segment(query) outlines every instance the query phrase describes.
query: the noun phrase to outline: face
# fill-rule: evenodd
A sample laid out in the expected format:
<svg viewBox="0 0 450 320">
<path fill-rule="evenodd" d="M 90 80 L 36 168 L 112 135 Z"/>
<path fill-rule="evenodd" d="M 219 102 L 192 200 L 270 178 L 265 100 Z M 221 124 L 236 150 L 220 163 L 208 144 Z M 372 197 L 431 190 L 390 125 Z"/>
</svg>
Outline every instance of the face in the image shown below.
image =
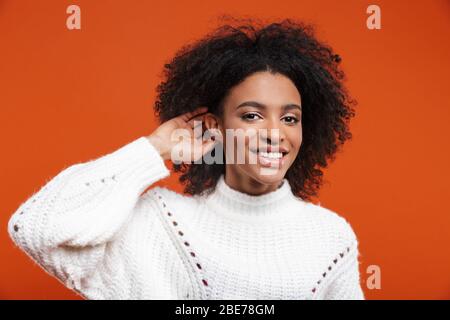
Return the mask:
<svg viewBox="0 0 450 320">
<path fill-rule="evenodd" d="M 280 183 L 297 156 L 302 142 L 301 105 L 301 99 L 300 94 L 293 82 L 285 76 L 280 74 L 272 74 L 268 72 L 259 72 L 253 74 L 231 89 L 225 100 L 223 118 L 219 121 L 225 149 L 226 165 L 226 178 L 238 180 L 244 183 L 269 185 L 276 185 Z M 233 139 L 233 143 L 226 139 L 227 132 L 237 132 Z M 246 133 L 240 143 L 237 137 L 238 129 Z M 244 161 L 238 161 L 237 153 L 243 153 Z M 271 149 L 279 152 L 269 152 Z M 230 158 L 234 154 L 234 159 Z"/>
</svg>

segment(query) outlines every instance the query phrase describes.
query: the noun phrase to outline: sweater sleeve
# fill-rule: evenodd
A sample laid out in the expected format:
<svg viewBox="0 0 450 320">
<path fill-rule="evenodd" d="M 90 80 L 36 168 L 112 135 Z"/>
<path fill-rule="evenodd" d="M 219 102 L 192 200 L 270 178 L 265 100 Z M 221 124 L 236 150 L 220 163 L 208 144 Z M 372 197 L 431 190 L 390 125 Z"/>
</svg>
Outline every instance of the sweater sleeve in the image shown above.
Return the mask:
<svg viewBox="0 0 450 320">
<path fill-rule="evenodd" d="M 345 267 L 341 271 L 341 272 L 333 281 L 327 291 L 325 295 L 324 299 L 329 300 L 363 300 L 365 299 L 363 291 L 360 284 L 359 265 L 356 253 L 352 253 L 351 257 L 349 256 Z"/>
<path fill-rule="evenodd" d="M 329 300 L 364 300 L 365 298 L 360 282 L 359 259 L 359 245 L 358 240 L 350 224 L 345 220 L 343 220 L 345 240 L 347 244 L 346 248 L 339 254 L 342 258 L 342 263 L 337 274 L 325 292 L 324 299 Z"/>
<path fill-rule="evenodd" d="M 82 163 L 74 164 L 63 170 L 48 182 L 37 192 L 19 206 L 8 222 L 8 232 L 14 243 L 50 274 L 57 277 L 64 285 L 73 288 L 78 283 L 93 273 L 104 256 L 106 246 L 108 242 L 114 241 L 120 230 L 127 224 L 142 193 L 152 184 L 170 174 L 163 159 L 146 137 L 141 137 L 116 150 L 99 158 Z"/>
</svg>

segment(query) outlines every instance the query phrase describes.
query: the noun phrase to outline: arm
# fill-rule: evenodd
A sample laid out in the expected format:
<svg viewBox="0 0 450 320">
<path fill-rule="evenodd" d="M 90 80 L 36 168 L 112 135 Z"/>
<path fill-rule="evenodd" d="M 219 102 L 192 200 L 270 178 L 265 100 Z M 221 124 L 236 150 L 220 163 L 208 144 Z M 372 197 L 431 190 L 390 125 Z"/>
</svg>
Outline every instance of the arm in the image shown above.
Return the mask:
<svg viewBox="0 0 450 320">
<path fill-rule="evenodd" d="M 323 299 L 338 300 L 364 300 L 364 294 L 360 284 L 359 259 L 359 241 L 351 225 L 346 219 L 341 217 L 337 228 L 338 234 L 335 241 L 341 249 L 337 255 L 337 259 L 339 267 L 335 270 L 336 274 L 327 288 Z"/>
<path fill-rule="evenodd" d="M 80 281 L 92 274 L 103 258 L 107 243 L 114 240 L 121 228 L 125 226 L 130 218 L 142 192 L 152 184 L 170 174 L 159 152 L 146 137 L 141 137 L 111 153 L 94 160 L 73 165 L 62 171 L 19 207 L 8 222 L 8 232 L 14 243 L 49 273 L 55 276 L 68 287 L 78 286 Z"/>
<path fill-rule="evenodd" d="M 346 258 L 336 278 L 332 281 L 325 294 L 323 299 L 330 300 L 365 300 L 364 293 L 361 287 L 360 282 L 359 263 L 358 258 L 359 254 L 357 244 L 356 242 L 347 254 Z"/>
</svg>

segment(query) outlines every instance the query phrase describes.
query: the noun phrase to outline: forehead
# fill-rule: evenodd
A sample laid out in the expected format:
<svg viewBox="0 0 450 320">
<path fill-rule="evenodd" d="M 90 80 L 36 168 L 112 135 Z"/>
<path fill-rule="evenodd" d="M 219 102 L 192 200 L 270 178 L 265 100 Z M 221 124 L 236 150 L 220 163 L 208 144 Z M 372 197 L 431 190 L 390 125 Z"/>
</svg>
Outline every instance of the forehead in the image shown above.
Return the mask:
<svg viewBox="0 0 450 320">
<path fill-rule="evenodd" d="M 301 104 L 301 96 L 295 84 L 287 77 L 281 74 L 274 74 L 267 72 L 259 72 L 251 75 L 242 82 L 231 89 L 228 96 L 227 103 L 237 106 L 241 102 L 245 100 L 254 100 L 265 104 L 269 106 L 280 106 L 289 103 Z"/>
</svg>

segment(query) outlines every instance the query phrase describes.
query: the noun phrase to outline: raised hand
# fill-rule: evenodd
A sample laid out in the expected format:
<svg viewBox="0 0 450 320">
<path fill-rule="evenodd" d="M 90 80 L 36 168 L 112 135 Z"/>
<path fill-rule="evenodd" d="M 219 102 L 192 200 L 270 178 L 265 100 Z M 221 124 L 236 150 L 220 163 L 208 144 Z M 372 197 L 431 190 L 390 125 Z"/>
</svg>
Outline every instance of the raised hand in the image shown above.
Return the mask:
<svg viewBox="0 0 450 320">
<path fill-rule="evenodd" d="M 203 140 L 203 129 L 204 117 L 208 114 L 207 107 L 200 107 L 195 110 L 173 118 L 161 124 L 152 134 L 147 137 L 152 144 L 159 152 L 163 159 L 171 159 L 173 154 L 182 155 L 181 160 L 178 155 L 177 159 L 183 162 L 191 162 L 199 159 L 213 148 L 216 142 L 213 139 Z M 201 121 L 196 128 L 194 121 Z M 201 133 L 196 136 L 197 133 Z"/>
</svg>

